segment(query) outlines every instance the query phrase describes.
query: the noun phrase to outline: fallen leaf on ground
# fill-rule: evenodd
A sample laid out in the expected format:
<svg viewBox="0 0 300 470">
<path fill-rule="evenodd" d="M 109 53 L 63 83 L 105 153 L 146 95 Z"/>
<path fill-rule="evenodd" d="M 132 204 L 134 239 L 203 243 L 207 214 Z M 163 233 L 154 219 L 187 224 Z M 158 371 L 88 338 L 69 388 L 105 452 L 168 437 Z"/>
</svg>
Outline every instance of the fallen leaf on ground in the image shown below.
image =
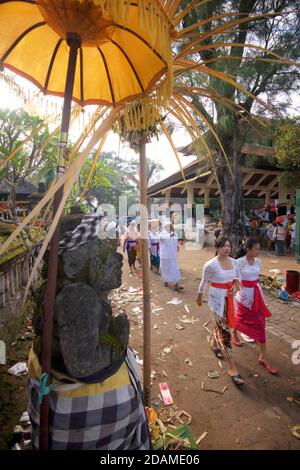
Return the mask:
<svg viewBox="0 0 300 470">
<path fill-rule="evenodd" d="M 190 311 L 187 305 L 185 303 L 184 307 L 187 313 L 190 314 Z"/>
<path fill-rule="evenodd" d="M 165 303 L 169 304 L 178 305 L 182 303 L 182 300 L 176 297 L 175 297 L 170 301 Z"/>
<path fill-rule="evenodd" d="M 199 445 L 202 440 L 208 435 L 208 433 L 206 430 L 196 441 L 196 445 Z"/>
<path fill-rule="evenodd" d="M 184 316 L 178 317 L 180 321 L 181 322 L 185 324 L 194 324 L 194 323 L 199 321 L 199 319 L 196 319 L 192 317 L 188 318 L 187 315 L 182 315 Z"/>
<path fill-rule="evenodd" d="M 178 377 L 183 380 L 187 380 L 188 377 L 187 374 L 180 374 Z"/>
<path fill-rule="evenodd" d="M 208 374 L 208 377 L 212 379 L 216 379 L 220 377 L 219 373 L 217 373 L 219 372 L 214 370 L 212 371 L 208 371 L 207 376 Z"/>
<path fill-rule="evenodd" d="M 295 397 L 289 396 L 285 398 L 287 399 L 286 400 L 290 402 L 294 402 L 295 399 L 293 398 Z"/>
<path fill-rule="evenodd" d="M 188 364 L 189 366 L 193 366 L 193 363 L 190 358 L 186 358 L 184 362 Z"/>
<path fill-rule="evenodd" d="M 300 439 L 300 424 L 296 424 L 294 425 L 290 425 L 289 428 L 291 432 L 292 435 L 298 439 Z"/>
</svg>

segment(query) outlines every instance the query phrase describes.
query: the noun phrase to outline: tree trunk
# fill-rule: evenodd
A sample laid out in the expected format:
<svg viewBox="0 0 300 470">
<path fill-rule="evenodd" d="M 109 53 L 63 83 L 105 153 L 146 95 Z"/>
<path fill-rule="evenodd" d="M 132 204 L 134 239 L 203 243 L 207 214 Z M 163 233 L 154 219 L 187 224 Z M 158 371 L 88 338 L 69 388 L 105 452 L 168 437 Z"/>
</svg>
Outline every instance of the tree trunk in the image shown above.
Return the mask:
<svg viewBox="0 0 300 470">
<path fill-rule="evenodd" d="M 243 217 L 243 193 L 242 174 L 240 170 L 239 162 L 241 159 L 240 147 L 238 143 L 238 139 L 235 131 L 234 130 L 231 142 L 228 139 L 228 143 L 225 147 L 228 157 L 230 157 L 230 168 L 224 157 L 220 155 L 219 159 L 222 163 L 218 165 L 217 174 L 221 191 L 220 195 L 221 205 L 221 218 L 223 229 L 223 234 L 231 240 L 232 244 L 232 254 L 234 255 L 241 242 L 244 238 L 245 232 Z"/>
</svg>

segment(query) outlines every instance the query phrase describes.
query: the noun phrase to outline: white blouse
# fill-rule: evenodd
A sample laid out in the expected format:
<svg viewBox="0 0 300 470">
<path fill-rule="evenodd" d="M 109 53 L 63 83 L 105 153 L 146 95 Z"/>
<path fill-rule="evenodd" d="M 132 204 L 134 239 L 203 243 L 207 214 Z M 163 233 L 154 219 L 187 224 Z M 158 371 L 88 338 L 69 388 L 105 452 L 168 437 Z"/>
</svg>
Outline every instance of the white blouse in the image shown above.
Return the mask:
<svg viewBox="0 0 300 470">
<path fill-rule="evenodd" d="M 157 232 L 155 233 L 154 233 L 150 231 L 149 234 L 148 244 L 151 255 L 157 256 L 159 253 L 159 237 Z M 157 244 L 158 242 L 158 246 Z"/>
<path fill-rule="evenodd" d="M 208 282 L 221 283 L 226 283 L 231 282 L 235 279 L 239 279 L 238 267 L 237 260 L 230 258 L 232 265 L 232 269 L 228 270 L 224 270 L 221 266 L 217 256 L 205 263 L 203 268 L 202 279 L 199 286 L 198 292 L 203 294 Z M 209 299 L 208 304 L 211 310 L 216 313 L 223 318 L 224 312 L 225 299 L 227 296 L 227 289 L 221 289 L 210 286 L 209 295 Z"/>
<path fill-rule="evenodd" d="M 237 260 L 238 266 L 238 270 L 241 282 L 242 280 L 249 281 L 253 281 L 258 279 L 261 271 L 261 261 L 257 258 L 254 259 L 254 265 L 250 266 L 245 256 Z M 242 289 L 236 294 L 236 299 L 247 308 L 251 308 L 253 304 L 254 298 L 254 288 L 245 287 L 241 285 L 240 288 Z M 262 295 L 263 297 L 263 293 L 261 287 L 259 286 Z"/>
</svg>

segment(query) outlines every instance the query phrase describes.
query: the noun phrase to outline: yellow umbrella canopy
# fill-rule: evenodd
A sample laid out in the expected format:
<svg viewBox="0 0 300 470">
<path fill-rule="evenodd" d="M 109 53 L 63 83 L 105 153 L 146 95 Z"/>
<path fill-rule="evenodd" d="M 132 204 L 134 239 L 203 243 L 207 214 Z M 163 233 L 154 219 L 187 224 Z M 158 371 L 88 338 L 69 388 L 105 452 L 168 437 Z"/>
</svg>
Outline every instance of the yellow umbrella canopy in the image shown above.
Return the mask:
<svg viewBox="0 0 300 470">
<path fill-rule="evenodd" d="M 160 4 L 159 0 L 137 1 L 131 3 L 124 0 L 30 0 L 16 1 L 5 0 L 0 2 L 0 64 L 27 78 L 37 85 L 43 92 L 58 96 L 64 96 L 69 50 L 67 43 L 67 33 L 75 33 L 82 39 L 78 54 L 72 99 L 83 105 L 90 104 L 101 104 L 112 105 L 127 101 L 131 101 L 146 94 L 166 76 L 170 85 L 172 78 L 171 70 L 172 64 L 171 43 L 172 25 Z"/>
</svg>

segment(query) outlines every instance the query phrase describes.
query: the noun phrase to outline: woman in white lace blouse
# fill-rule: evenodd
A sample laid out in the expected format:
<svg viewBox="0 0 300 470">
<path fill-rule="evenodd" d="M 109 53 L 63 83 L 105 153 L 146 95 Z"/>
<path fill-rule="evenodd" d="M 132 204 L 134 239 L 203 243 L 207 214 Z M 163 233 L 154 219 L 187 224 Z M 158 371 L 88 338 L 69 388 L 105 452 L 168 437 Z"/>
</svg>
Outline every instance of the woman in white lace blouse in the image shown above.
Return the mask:
<svg viewBox="0 0 300 470">
<path fill-rule="evenodd" d="M 211 340 L 211 346 L 215 354 L 219 358 L 226 358 L 229 364 L 228 372 L 234 384 L 238 386 L 242 385 L 244 382 L 237 369 L 232 357 L 231 336 L 230 328 L 235 328 L 234 301 L 234 293 L 239 287 L 239 275 L 237 269 L 237 261 L 230 257 L 231 247 L 231 243 L 225 236 L 216 241 L 215 246 L 218 254 L 204 265 L 203 270 L 202 279 L 199 288 L 197 300 L 198 307 L 202 305 L 204 292 L 208 282 L 210 282 L 209 301 L 209 306 L 213 313 L 215 322 L 214 334 Z"/>
</svg>

